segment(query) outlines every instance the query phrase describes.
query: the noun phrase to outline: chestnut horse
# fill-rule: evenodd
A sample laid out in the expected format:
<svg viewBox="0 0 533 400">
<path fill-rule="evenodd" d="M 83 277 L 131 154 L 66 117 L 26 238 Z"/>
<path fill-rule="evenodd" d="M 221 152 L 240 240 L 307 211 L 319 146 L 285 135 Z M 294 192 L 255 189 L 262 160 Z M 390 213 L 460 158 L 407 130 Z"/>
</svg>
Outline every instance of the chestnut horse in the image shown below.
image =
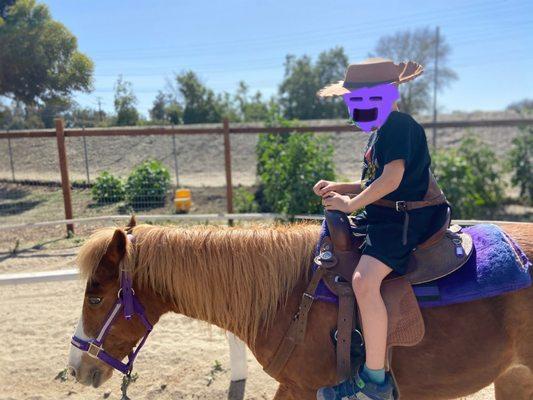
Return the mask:
<svg viewBox="0 0 533 400">
<path fill-rule="evenodd" d="M 107 228 L 96 232 L 82 247 L 78 256 L 79 271 L 87 280 L 82 313 L 75 336 L 87 339 L 96 337 L 117 297 L 120 268 L 131 269 L 135 294 L 144 307 L 146 318 L 154 325 L 164 313 L 174 312 L 211 323 L 233 333 L 245 342 L 262 365 L 269 362 L 287 329 L 309 279 L 308 272 L 319 231 L 318 225 L 296 224 L 270 227 L 231 228 L 208 226 L 188 228 L 177 228 L 142 225 L 133 227 L 131 237 L 123 229 Z M 425 338 L 415 347 L 396 349 L 393 362 L 403 399 L 450 399 L 471 394 L 494 382 L 497 399 L 531 399 L 533 395 L 533 287 L 503 295 L 467 303 L 422 310 L 426 328 Z M 330 333 L 337 323 L 336 305 L 316 301 L 310 313 L 305 341 L 297 347 L 280 375 L 275 377 L 280 384 L 274 399 L 314 400 L 317 388 L 335 383 L 336 361 Z M 145 333 L 145 326 L 135 317 L 129 321 L 119 317 L 110 329 L 103 344 L 105 351 L 119 360 L 125 357 Z M 113 368 L 72 346 L 69 363 L 78 382 L 96 387 L 111 376 Z M 533 258 L 532 224 L 504 224 L 503 229 L 518 242 L 529 258 Z"/>
</svg>

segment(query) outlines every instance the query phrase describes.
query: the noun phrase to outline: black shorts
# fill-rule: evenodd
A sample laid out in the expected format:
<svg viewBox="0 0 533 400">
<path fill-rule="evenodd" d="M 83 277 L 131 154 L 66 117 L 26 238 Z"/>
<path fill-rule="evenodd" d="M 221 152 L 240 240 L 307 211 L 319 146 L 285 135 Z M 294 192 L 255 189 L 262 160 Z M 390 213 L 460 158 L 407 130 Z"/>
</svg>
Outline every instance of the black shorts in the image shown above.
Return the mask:
<svg viewBox="0 0 533 400">
<path fill-rule="evenodd" d="M 404 214 L 391 209 L 369 205 L 363 215 L 358 215 L 357 224 L 366 224 L 367 237 L 363 248 L 362 253 L 378 259 L 399 274 L 405 274 L 408 260 L 414 248 L 424 241 L 444 224 L 446 216 L 446 206 L 435 206 L 409 211 L 409 224 L 407 234 L 407 245 L 402 244 Z"/>
</svg>

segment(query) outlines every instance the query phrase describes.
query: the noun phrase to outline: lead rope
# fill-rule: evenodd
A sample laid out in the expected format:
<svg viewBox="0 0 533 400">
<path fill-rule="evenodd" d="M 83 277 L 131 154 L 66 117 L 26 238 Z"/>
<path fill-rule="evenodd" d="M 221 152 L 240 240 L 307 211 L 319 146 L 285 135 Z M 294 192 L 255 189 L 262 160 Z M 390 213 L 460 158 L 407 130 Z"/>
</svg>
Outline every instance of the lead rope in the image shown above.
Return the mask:
<svg viewBox="0 0 533 400">
<path fill-rule="evenodd" d="M 138 374 L 132 374 L 131 368 L 123 377 L 121 385 L 121 392 L 122 396 L 120 400 L 132 400 L 127 396 L 127 391 L 130 385 L 137 380 Z M 131 242 L 133 244 L 135 240 L 134 236 L 132 234 L 132 230 L 131 228 L 125 231 L 128 238 Z M 131 275 L 131 270 L 130 265 L 126 266 L 126 267 L 130 273 Z M 123 269 L 125 267 L 123 264 L 122 266 Z M 130 253 L 130 257 L 132 256 Z"/>
<path fill-rule="evenodd" d="M 123 378 L 121 386 L 121 392 L 122 396 L 120 400 L 132 400 L 128 397 L 127 392 L 128 388 L 130 384 L 136 381 L 138 376 L 137 374 L 131 374 L 130 370 L 128 373 L 123 376 Z"/>
</svg>

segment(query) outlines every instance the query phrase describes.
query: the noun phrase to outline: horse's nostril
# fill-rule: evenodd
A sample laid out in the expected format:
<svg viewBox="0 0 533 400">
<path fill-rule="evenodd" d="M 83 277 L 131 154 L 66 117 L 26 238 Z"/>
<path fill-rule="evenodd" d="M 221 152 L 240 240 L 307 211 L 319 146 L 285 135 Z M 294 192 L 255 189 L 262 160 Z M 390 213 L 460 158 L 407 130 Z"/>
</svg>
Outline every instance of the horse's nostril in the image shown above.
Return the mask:
<svg viewBox="0 0 533 400">
<path fill-rule="evenodd" d="M 75 368 L 71 367 L 68 367 L 69 374 L 73 377 L 76 377 L 76 372 Z"/>
</svg>

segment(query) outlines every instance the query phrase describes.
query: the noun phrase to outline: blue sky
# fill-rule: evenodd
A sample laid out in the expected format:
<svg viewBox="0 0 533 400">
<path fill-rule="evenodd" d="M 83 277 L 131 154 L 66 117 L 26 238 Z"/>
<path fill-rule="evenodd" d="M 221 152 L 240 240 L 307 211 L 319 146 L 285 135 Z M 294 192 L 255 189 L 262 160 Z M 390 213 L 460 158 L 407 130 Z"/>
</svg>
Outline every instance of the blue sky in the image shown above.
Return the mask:
<svg viewBox="0 0 533 400">
<path fill-rule="evenodd" d="M 252 92 L 260 90 L 268 97 L 276 92 L 283 75 L 283 64 L 286 53 L 315 56 L 323 50 L 339 45 L 343 46 L 351 61 L 363 60 L 373 48 L 380 36 L 404 29 L 439 26 L 442 34 L 452 49 L 448 64 L 459 74 L 459 79 L 439 97 L 439 108 L 445 112 L 456 110 L 496 110 L 505 108 L 509 103 L 533 95 L 533 0 L 490 1 L 428 0 L 401 1 L 289 0 L 268 1 L 244 0 L 181 1 L 53 0 L 47 2 L 54 18 L 66 25 L 78 38 L 80 49 L 95 62 L 94 92 L 77 95 L 76 99 L 81 105 L 95 107 L 99 97 L 105 110 L 113 110 L 113 86 L 119 74 L 132 83 L 139 101 L 138 108 L 146 115 L 156 94 L 176 72 L 191 69 L 198 73 L 204 83 L 216 91 L 234 91 L 239 80 L 246 80 Z"/>
</svg>

